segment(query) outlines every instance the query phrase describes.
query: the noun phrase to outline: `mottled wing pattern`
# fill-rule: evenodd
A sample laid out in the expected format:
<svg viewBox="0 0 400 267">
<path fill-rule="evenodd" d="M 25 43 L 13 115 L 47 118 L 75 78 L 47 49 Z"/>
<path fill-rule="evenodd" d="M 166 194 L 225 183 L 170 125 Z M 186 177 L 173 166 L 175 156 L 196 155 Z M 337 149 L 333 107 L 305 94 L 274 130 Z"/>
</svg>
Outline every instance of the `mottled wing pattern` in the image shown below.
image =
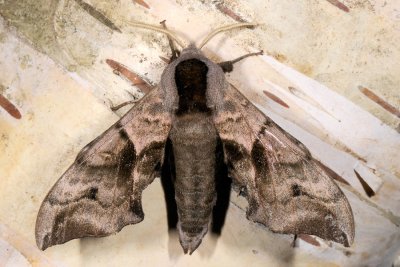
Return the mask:
<svg viewBox="0 0 400 267">
<path fill-rule="evenodd" d="M 170 114 L 164 110 L 160 96 L 160 90 L 156 88 L 150 92 L 139 102 L 121 119 L 105 132 L 82 149 L 72 166 L 65 172 L 50 191 L 43 202 L 37 217 L 36 228 L 36 240 L 39 248 L 44 249 L 50 246 L 63 243 L 75 238 L 88 237 L 99 237 L 108 235 L 118 232 L 126 225 L 140 222 L 144 217 L 141 204 L 141 196 L 143 189 L 153 181 L 156 172 L 163 160 L 165 143 L 171 126 Z"/>
<path fill-rule="evenodd" d="M 349 246 L 353 242 L 354 234 L 354 220 L 350 205 L 341 190 L 329 176 L 318 165 L 304 145 L 283 130 L 248 101 L 237 89 L 230 87 L 224 97 L 224 106 L 214 119 L 217 130 L 223 143 L 225 158 L 235 186 L 244 192 L 249 204 L 247 212 L 248 219 L 263 224 L 274 232 L 290 234 L 311 234 Z"/>
</svg>

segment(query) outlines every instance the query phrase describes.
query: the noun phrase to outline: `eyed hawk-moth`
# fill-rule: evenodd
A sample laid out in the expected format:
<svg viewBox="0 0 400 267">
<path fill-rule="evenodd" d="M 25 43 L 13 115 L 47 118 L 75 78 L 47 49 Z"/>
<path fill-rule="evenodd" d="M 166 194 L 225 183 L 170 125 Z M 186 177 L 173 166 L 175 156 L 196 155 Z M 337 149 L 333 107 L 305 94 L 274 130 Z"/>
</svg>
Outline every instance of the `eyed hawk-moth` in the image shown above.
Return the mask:
<svg viewBox="0 0 400 267">
<path fill-rule="evenodd" d="M 216 155 L 223 155 L 223 167 L 228 170 L 227 174 L 232 180 L 233 188 L 243 193 L 248 202 L 246 217 L 250 220 L 264 225 L 273 232 L 289 234 L 311 234 L 349 246 L 354 240 L 354 221 L 351 208 L 345 196 L 330 176 L 321 168 L 305 146 L 285 131 L 259 110 L 236 89 L 227 82 L 224 73 L 232 70 L 232 65 L 239 60 L 215 63 L 205 56 L 195 45 L 191 44 L 179 52 L 173 48 L 173 56 L 162 74 L 160 83 L 131 108 L 128 113 L 102 134 L 83 148 L 74 162 L 55 184 L 44 200 L 39 211 L 36 224 L 36 239 L 38 247 L 43 250 L 50 246 L 61 244 L 73 239 L 87 237 L 103 237 L 120 231 L 124 226 L 141 222 L 144 218 L 141 202 L 142 191 L 157 177 L 163 175 L 161 170 L 167 163 L 172 171 L 178 217 L 179 239 L 185 253 L 192 253 L 200 244 L 208 229 L 216 199 L 216 185 L 219 179 L 221 164 L 216 163 Z M 243 23 L 237 26 L 250 26 Z"/>
</svg>

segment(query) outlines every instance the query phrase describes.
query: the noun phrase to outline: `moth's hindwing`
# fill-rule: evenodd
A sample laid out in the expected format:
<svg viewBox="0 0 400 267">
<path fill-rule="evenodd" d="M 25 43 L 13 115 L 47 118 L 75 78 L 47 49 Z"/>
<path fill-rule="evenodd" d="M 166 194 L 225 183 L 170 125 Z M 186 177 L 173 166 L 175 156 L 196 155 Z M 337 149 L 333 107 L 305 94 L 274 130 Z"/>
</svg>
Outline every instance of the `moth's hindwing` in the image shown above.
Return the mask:
<svg viewBox="0 0 400 267">
<path fill-rule="evenodd" d="M 63 243 L 75 238 L 107 236 L 119 231 L 126 225 L 140 222 L 144 217 L 141 204 L 141 194 L 144 188 L 153 181 L 156 169 L 162 164 L 165 143 L 171 126 L 170 114 L 164 110 L 160 96 L 160 88 L 155 88 L 140 101 L 123 117 L 109 129 L 82 149 L 72 166 L 65 172 L 50 191 L 43 202 L 36 221 L 36 240 L 38 247 L 43 250 L 50 246 Z"/>
<path fill-rule="evenodd" d="M 226 92 L 222 109 L 215 116 L 214 121 L 218 132 L 223 144 L 224 152 L 229 171 L 237 188 L 244 190 L 249 204 L 247 212 L 248 219 L 263 224 L 275 232 L 289 234 L 311 234 L 349 246 L 354 240 L 354 221 L 351 208 L 345 196 L 333 180 L 318 165 L 304 145 L 284 131 L 269 118 L 264 115 L 234 88 L 230 87 Z"/>
</svg>

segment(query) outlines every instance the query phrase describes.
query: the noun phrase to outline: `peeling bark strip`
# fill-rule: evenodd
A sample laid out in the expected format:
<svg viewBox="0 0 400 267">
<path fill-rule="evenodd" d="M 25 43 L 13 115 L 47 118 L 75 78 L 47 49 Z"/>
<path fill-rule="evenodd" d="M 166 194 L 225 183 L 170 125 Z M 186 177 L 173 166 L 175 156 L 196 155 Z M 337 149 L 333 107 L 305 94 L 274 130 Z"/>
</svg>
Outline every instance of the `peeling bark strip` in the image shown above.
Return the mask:
<svg viewBox="0 0 400 267">
<path fill-rule="evenodd" d="M 138 4 L 148 9 L 150 9 L 150 7 L 145 1 L 141 0 L 133 0 L 133 2 Z"/>
<path fill-rule="evenodd" d="M 143 80 L 140 76 L 135 73 L 131 71 L 125 66 L 122 64 L 111 59 L 106 59 L 106 62 L 112 69 L 126 78 L 135 86 L 139 88 L 144 94 L 147 94 L 152 88 L 152 86 L 147 81 Z"/>
<path fill-rule="evenodd" d="M 323 111 L 330 116 L 339 122 L 340 122 L 340 119 L 336 118 L 333 114 L 326 109 L 316 101 L 295 87 L 289 86 L 288 88 L 291 93 L 297 97 L 311 104 Z"/>
<path fill-rule="evenodd" d="M 375 192 L 373 190 L 368 184 L 361 176 L 356 170 L 353 170 L 356 176 L 360 182 L 364 190 L 368 197 L 371 197 L 375 195 Z"/>
<path fill-rule="evenodd" d="M 263 93 L 268 97 L 277 103 L 281 105 L 286 108 L 289 108 L 289 105 L 287 104 L 281 99 L 273 94 L 269 92 L 264 90 Z"/>
<path fill-rule="evenodd" d="M 329 176 L 338 181 L 344 184 L 351 186 L 348 182 L 334 171 L 319 161 L 316 160 L 317 164 L 326 172 L 327 172 Z"/>
<path fill-rule="evenodd" d="M 327 0 L 328 2 L 342 10 L 346 12 L 349 12 L 349 8 L 344 4 L 337 0 Z"/>
<path fill-rule="evenodd" d="M 230 17 L 236 21 L 241 22 L 248 22 L 242 18 L 233 11 L 226 6 L 222 3 L 217 3 L 219 4 L 216 4 L 217 9 L 222 13 Z"/>
<path fill-rule="evenodd" d="M 10 115 L 17 119 L 19 119 L 21 118 L 21 114 L 17 108 L 6 98 L 2 95 L 0 93 L 0 106 L 4 108 Z"/>
<path fill-rule="evenodd" d="M 309 235 L 305 234 L 298 234 L 297 237 L 308 243 L 312 245 L 317 246 L 318 246 L 319 248 L 320 244 L 317 240 L 317 239 Z"/>
<path fill-rule="evenodd" d="M 92 6 L 86 3 L 81 0 L 75 0 L 76 3 L 80 6 L 88 13 L 97 20 L 109 28 L 113 30 L 117 31 L 121 33 L 121 30 L 110 20 L 104 15 Z"/>
<path fill-rule="evenodd" d="M 383 99 L 367 88 L 365 87 L 359 86 L 359 89 L 363 94 L 376 103 L 386 110 L 399 118 L 400 118 L 400 110 L 388 103 Z"/>
</svg>

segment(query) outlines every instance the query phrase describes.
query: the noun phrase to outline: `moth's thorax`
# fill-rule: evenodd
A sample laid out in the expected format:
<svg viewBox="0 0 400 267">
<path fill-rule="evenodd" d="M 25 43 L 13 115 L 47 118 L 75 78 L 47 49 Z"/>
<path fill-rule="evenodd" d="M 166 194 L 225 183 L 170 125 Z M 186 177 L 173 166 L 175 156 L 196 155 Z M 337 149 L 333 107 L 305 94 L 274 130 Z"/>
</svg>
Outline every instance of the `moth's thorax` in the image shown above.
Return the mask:
<svg viewBox="0 0 400 267">
<path fill-rule="evenodd" d="M 175 69 L 175 81 L 179 99 L 178 100 L 178 109 L 176 112 L 177 115 L 182 115 L 186 113 L 210 113 L 210 110 L 207 106 L 206 92 L 207 90 L 207 78 L 208 68 L 205 63 L 197 59 L 193 58 L 180 62 Z"/>
<path fill-rule="evenodd" d="M 184 49 L 179 57 L 167 66 L 162 75 L 160 86 L 162 91 L 164 102 L 164 107 L 168 112 L 181 114 L 190 110 L 206 112 L 218 111 L 223 101 L 224 94 L 228 86 L 223 71 L 219 65 L 213 62 L 203 55 L 202 52 L 193 46 L 189 46 L 188 48 Z"/>
</svg>

